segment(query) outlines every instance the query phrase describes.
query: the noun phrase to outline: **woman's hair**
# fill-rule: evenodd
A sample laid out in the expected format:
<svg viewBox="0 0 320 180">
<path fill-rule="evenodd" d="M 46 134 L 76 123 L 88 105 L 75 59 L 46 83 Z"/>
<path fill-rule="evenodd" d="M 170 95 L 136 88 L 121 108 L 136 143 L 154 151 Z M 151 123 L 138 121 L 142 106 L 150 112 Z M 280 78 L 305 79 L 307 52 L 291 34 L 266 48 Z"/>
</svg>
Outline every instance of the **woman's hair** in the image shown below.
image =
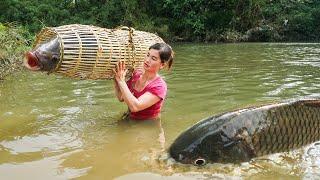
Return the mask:
<svg viewBox="0 0 320 180">
<path fill-rule="evenodd" d="M 171 67 L 172 66 L 174 53 L 170 45 L 169 45 L 165 43 L 157 43 L 152 45 L 149 48 L 149 50 L 152 49 L 158 50 L 159 52 L 160 58 L 162 63 L 167 63 L 168 67 L 169 70 Z"/>
</svg>

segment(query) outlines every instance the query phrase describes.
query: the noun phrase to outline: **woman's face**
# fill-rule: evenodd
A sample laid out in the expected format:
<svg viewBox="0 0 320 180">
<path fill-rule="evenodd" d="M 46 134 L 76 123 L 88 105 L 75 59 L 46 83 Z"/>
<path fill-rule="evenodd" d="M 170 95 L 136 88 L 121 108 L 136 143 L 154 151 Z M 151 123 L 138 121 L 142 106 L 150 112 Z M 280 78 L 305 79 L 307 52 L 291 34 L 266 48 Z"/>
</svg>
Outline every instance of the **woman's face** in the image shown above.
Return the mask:
<svg viewBox="0 0 320 180">
<path fill-rule="evenodd" d="M 147 54 L 144 61 L 144 69 L 147 71 L 153 72 L 157 72 L 164 67 L 164 63 L 161 62 L 159 51 L 154 49 L 150 49 Z"/>
</svg>

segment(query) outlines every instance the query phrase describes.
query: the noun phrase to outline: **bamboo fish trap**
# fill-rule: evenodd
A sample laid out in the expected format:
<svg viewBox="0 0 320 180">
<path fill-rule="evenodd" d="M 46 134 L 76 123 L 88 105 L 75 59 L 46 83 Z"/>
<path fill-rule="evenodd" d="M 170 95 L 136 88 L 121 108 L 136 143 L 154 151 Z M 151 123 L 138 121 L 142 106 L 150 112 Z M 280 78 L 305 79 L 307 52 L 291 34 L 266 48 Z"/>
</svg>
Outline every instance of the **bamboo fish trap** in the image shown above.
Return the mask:
<svg viewBox="0 0 320 180">
<path fill-rule="evenodd" d="M 127 67 L 132 70 L 142 65 L 144 60 L 145 55 L 152 44 L 159 42 L 164 42 L 161 38 L 151 33 L 135 30 L 131 28 L 124 27 L 116 29 L 108 29 L 87 25 L 74 24 L 55 27 L 48 27 L 41 30 L 37 36 L 34 47 L 47 42 L 54 38 L 58 37 L 60 45 L 60 60 L 57 66 L 52 72 L 60 74 L 70 77 L 85 79 L 111 79 L 113 76 L 113 69 L 118 61 L 124 61 Z"/>
</svg>

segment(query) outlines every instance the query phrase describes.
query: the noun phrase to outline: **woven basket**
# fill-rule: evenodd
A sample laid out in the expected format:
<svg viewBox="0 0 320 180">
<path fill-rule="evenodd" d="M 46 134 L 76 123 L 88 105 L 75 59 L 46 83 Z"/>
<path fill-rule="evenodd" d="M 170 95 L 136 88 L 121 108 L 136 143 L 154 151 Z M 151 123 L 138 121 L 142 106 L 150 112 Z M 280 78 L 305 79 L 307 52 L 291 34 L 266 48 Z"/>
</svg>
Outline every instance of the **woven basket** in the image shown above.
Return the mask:
<svg viewBox="0 0 320 180">
<path fill-rule="evenodd" d="M 140 31 L 125 27 L 114 29 L 108 29 L 87 25 L 71 24 L 73 25 L 68 25 L 56 27 L 47 27 L 41 30 L 37 36 L 34 47 L 47 42 L 54 38 L 58 37 L 61 49 L 60 50 L 60 61 L 56 68 L 52 72 L 60 74 L 70 77 L 85 79 L 110 79 L 113 77 L 113 73 L 112 69 L 114 68 L 118 61 L 124 61 L 127 67 L 132 70 L 140 66 L 142 66 L 144 59 L 149 47 L 153 44 L 159 42 L 164 42 L 161 38 L 151 33 Z"/>
</svg>

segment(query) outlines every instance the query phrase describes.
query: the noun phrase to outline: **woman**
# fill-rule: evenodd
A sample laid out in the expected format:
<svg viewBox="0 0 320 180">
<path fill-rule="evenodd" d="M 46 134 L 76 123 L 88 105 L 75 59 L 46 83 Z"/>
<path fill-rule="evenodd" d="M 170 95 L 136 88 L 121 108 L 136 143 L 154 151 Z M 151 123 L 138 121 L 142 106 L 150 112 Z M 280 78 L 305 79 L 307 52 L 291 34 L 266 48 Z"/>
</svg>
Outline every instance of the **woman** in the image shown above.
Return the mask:
<svg viewBox="0 0 320 180">
<path fill-rule="evenodd" d="M 124 101 L 128 105 L 129 111 L 129 118 L 133 120 L 153 120 L 159 118 L 162 105 L 166 96 L 167 88 L 166 82 L 158 74 L 160 70 L 166 67 L 169 69 L 171 68 L 173 61 L 173 53 L 172 49 L 168 44 L 164 43 L 156 43 L 150 47 L 148 52 L 145 58 L 143 66 L 143 70 L 135 70 L 131 78 L 125 83 L 125 77 L 127 70 L 124 62 L 119 62 L 114 70 L 115 76 L 115 93 L 120 102 Z"/>
</svg>

